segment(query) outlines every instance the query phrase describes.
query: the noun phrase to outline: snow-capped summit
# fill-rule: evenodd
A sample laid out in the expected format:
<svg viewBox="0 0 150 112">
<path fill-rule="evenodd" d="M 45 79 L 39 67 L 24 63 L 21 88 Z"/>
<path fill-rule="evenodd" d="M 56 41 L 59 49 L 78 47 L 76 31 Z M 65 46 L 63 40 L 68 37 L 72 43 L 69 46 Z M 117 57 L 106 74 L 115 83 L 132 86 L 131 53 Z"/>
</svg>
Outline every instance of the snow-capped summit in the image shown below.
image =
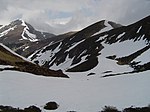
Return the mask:
<svg viewBox="0 0 150 112">
<path fill-rule="evenodd" d="M 28 55 L 28 53 L 33 52 L 38 47 L 35 47 L 30 50 L 26 51 L 27 49 L 31 49 L 29 48 L 34 45 L 43 40 L 48 39 L 56 35 L 50 33 L 37 31 L 37 30 L 32 27 L 31 25 L 24 21 L 20 19 L 14 21 L 13 20 L 10 24 L 1 26 L 0 29 L 0 42 L 2 43 L 11 49 L 19 54 L 20 54 L 24 56 Z M 39 47 L 41 47 L 40 44 Z"/>
<path fill-rule="evenodd" d="M 20 19 L 19 19 L 17 20 L 16 20 L 7 25 L 1 27 L 0 30 L 0 34 L 1 40 L 5 41 L 5 43 L 9 43 L 7 42 L 11 43 L 11 40 L 16 42 L 25 41 L 34 42 L 47 38 L 49 38 L 55 35 L 51 34 L 50 34 L 42 32 L 36 31 L 31 25 Z"/>
</svg>

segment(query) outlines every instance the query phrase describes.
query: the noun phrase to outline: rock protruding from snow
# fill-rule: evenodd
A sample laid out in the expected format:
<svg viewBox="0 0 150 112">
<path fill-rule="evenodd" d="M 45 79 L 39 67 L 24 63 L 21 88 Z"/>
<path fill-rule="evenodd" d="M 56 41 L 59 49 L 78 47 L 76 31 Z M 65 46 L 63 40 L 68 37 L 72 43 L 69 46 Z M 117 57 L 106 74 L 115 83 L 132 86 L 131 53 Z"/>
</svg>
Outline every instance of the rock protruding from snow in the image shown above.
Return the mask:
<svg viewBox="0 0 150 112">
<path fill-rule="evenodd" d="M 115 27 L 114 23 L 108 21 L 104 21 L 104 20 L 91 25 L 84 29 L 65 39 L 59 42 L 54 43 L 47 46 L 37 51 L 32 55 L 30 57 L 31 60 L 36 63 L 49 68 L 51 69 L 58 70 L 60 69 L 64 71 L 71 72 L 86 72 L 87 74 L 92 73 L 103 73 L 107 76 L 112 75 L 120 75 L 124 74 L 141 72 L 145 71 L 150 70 L 150 65 L 148 53 L 150 53 L 150 38 L 149 40 L 150 35 L 149 33 L 150 25 L 148 24 L 150 21 L 150 17 L 148 17 L 128 26 L 116 27 L 118 28 L 112 29 Z M 107 72 L 110 71 L 112 72 Z"/>
</svg>

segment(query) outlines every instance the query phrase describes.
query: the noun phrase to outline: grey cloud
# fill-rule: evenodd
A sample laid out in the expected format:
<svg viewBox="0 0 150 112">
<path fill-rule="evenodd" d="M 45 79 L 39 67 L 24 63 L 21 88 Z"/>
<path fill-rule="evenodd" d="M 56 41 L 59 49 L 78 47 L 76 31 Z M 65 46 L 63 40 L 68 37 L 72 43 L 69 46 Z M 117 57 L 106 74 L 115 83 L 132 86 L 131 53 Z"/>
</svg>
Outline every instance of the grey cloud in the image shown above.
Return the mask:
<svg viewBox="0 0 150 112">
<path fill-rule="evenodd" d="M 47 31 L 58 34 L 82 28 L 95 22 L 104 19 L 110 20 L 121 23 L 122 24 L 129 24 L 134 22 L 150 14 L 150 0 L 1 0 L 0 3 L 0 24 L 4 24 L 9 22 L 15 19 L 19 18 L 23 19 L 31 24 L 36 28 L 45 31 Z M 66 22 L 66 24 L 53 23 L 53 18 L 55 21 L 55 17 L 58 13 L 58 16 L 60 13 L 65 14 L 65 13 L 69 13 L 70 14 L 68 18 L 70 18 L 70 20 Z M 57 19 L 61 21 L 61 17 L 57 18 L 56 19 Z M 48 24 L 51 23 L 53 24 Z"/>
</svg>

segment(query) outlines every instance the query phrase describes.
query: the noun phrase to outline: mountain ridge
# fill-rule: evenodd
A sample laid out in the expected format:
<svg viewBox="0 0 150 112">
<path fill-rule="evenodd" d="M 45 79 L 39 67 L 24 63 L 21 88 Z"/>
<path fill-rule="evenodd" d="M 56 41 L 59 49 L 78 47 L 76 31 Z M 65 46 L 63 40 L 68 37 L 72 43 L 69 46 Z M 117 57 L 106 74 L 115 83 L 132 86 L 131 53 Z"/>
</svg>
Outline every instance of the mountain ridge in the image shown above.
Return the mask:
<svg viewBox="0 0 150 112">
<path fill-rule="evenodd" d="M 107 57 L 115 54 L 111 54 L 107 53 L 107 55 L 103 57 L 100 55 L 103 55 L 103 51 L 107 52 L 109 51 L 105 51 L 106 47 L 104 46 L 112 47 L 110 46 L 118 46 L 118 47 L 126 45 L 127 49 L 130 49 L 127 47 L 131 46 L 133 47 L 131 50 L 137 48 L 134 51 L 126 50 L 128 54 L 132 53 L 136 52 L 140 52 L 139 48 L 140 49 L 146 46 L 147 46 L 147 50 L 140 54 L 145 54 L 145 52 L 149 52 L 149 48 L 150 36 L 149 32 L 150 24 L 150 16 L 149 16 L 139 21 L 127 26 L 121 26 L 117 28 L 113 29 L 107 30 L 103 32 L 103 28 L 105 28 L 105 20 L 95 23 L 89 26 L 69 37 L 61 41 L 51 45 L 45 46 L 43 49 L 39 50 L 33 54 L 29 57 L 33 62 L 35 62 L 40 65 L 53 69 L 57 70 L 58 69 L 62 69 L 63 71 L 72 72 L 84 72 L 93 70 L 97 66 L 99 66 L 100 61 L 105 60 L 107 60 L 106 56 Z M 145 63 L 144 65 L 140 65 L 139 63 L 133 68 L 134 67 L 129 64 L 135 63 L 133 62 L 137 59 L 136 58 L 132 60 L 127 64 L 125 64 L 129 67 L 129 71 L 124 71 L 112 73 L 115 74 L 125 74 L 137 71 L 141 72 L 145 70 L 149 70 L 149 62 Z M 119 52 L 125 55 L 126 56 L 127 54 L 124 54 L 122 50 L 125 50 L 125 48 L 119 49 L 122 51 L 115 51 L 116 47 L 115 47 L 114 52 L 115 53 Z M 122 66 L 117 64 L 117 60 L 113 60 L 114 65 L 112 66 L 117 66 L 121 68 L 122 68 Z M 147 67 L 143 70 L 141 70 L 142 68 L 135 70 L 135 68 L 141 67 Z M 118 58 L 122 58 L 123 60 L 123 56 L 116 57 Z M 107 70 L 105 71 L 101 71 L 104 72 L 109 71 L 111 70 Z M 107 63 L 113 63 L 109 60 L 110 62 Z M 140 60 L 141 61 L 145 59 Z"/>
<path fill-rule="evenodd" d="M 54 77 L 63 77 L 68 78 L 68 76 L 64 74 L 60 71 L 56 71 L 47 69 L 48 68 L 41 67 L 28 61 L 28 60 L 23 57 L 18 55 L 18 54 L 15 53 L 7 47 L 2 44 L 0 44 L 0 65 L 4 67 L 0 68 L 0 71 L 6 70 L 17 71 L 31 73 L 37 75 L 49 76 Z M 11 67 L 6 67 L 9 66 Z"/>
</svg>

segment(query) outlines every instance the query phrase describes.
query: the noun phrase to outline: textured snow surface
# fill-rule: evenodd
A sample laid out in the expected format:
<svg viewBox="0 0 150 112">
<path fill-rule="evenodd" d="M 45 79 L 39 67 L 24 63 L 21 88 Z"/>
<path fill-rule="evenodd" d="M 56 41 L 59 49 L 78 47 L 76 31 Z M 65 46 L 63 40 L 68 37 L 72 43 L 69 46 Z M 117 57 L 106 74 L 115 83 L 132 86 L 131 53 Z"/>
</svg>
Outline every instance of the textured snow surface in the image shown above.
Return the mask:
<svg viewBox="0 0 150 112">
<path fill-rule="evenodd" d="M 36 76 L 31 74 L 18 72 L 4 71 L 0 73 L 0 104 L 23 108 L 31 105 L 35 105 L 42 108 L 44 104 L 50 101 L 56 101 L 60 105 L 58 109 L 52 112 L 65 112 L 69 111 L 86 112 L 97 112 L 101 110 L 105 105 L 111 105 L 121 109 L 126 107 L 130 107 L 131 105 L 136 106 L 147 106 L 150 102 L 150 90 L 149 86 L 150 78 L 149 71 L 143 73 L 131 75 L 113 77 L 105 78 L 100 78 L 101 75 L 89 76 L 90 77 L 85 76 L 88 74 L 75 73 L 77 74 L 70 74 L 71 78 L 67 79 L 61 78 L 53 78 L 40 76 Z"/>
</svg>

